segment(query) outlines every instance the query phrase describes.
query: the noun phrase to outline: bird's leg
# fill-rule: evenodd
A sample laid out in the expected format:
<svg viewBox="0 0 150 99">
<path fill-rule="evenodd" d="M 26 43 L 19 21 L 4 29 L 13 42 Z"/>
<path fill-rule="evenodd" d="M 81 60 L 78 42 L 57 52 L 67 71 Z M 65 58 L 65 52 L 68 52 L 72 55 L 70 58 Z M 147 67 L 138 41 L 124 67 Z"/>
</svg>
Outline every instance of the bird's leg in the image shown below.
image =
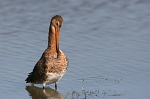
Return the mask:
<svg viewBox="0 0 150 99">
<path fill-rule="evenodd" d="M 55 83 L 55 90 L 57 90 L 57 83 Z"/>
<path fill-rule="evenodd" d="M 31 83 L 31 86 L 34 86 L 34 83 Z"/>
<path fill-rule="evenodd" d="M 43 90 L 45 88 L 45 84 L 43 84 Z"/>
</svg>

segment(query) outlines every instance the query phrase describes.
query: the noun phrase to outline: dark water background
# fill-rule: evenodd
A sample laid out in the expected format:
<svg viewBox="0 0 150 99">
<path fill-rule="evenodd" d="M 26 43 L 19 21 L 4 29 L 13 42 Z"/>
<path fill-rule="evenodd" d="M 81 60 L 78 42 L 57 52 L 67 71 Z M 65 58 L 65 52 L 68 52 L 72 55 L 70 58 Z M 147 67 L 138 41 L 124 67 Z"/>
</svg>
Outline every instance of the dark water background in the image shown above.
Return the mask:
<svg viewBox="0 0 150 99">
<path fill-rule="evenodd" d="M 150 99 L 150 0 L 0 0 L 0 95 L 1 99 L 54 99 L 49 97 L 55 97 L 55 99 L 59 99 L 65 97 L 69 99 L 73 97 L 74 99 L 78 98 L 79 99 L 87 97 L 87 99 L 98 99 L 102 98 L 107 99 Z M 54 88 L 54 84 L 50 85 L 43 91 L 41 84 L 31 88 L 30 84 L 26 84 L 24 80 L 25 80 L 29 72 L 31 72 L 34 66 L 41 56 L 47 45 L 47 41 L 49 22 L 52 16 L 57 14 L 61 15 L 64 19 L 64 24 L 61 29 L 61 34 L 60 47 L 67 55 L 70 62 L 68 70 L 65 76 L 60 81 L 58 84 L 58 91 L 53 90 Z"/>
</svg>

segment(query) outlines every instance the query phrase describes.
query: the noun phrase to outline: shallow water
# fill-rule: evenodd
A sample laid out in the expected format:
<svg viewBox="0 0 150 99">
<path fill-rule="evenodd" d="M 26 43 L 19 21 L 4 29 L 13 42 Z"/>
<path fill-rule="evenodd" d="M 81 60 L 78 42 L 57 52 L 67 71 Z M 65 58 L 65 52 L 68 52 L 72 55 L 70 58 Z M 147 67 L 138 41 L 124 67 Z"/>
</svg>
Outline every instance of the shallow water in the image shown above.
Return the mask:
<svg viewBox="0 0 150 99">
<path fill-rule="evenodd" d="M 0 69 L 0 97 L 8 99 L 34 99 L 41 98 L 46 99 L 54 97 L 59 99 L 64 98 L 70 99 L 71 98 L 78 98 L 97 99 L 101 98 L 108 99 L 150 99 L 150 81 L 149 77 L 150 73 L 150 32 L 150 1 L 148 0 L 93 0 L 95 1 L 87 0 L 71 0 L 73 1 L 65 0 L 60 1 L 56 0 L 51 1 L 45 0 L 46 1 L 34 0 L 1 0 L 0 3 L 0 64 L 1 62 Z M 52 16 L 57 14 L 61 15 L 64 19 L 64 24 L 61 29 L 61 34 L 60 47 L 67 55 L 69 59 L 69 67 L 66 75 L 62 78 L 58 84 L 58 91 L 53 90 L 54 88 L 54 84 L 48 86 L 44 91 L 41 85 L 31 86 L 24 81 L 26 78 L 29 72 L 31 72 L 34 66 L 47 46 L 47 41 L 49 22 Z"/>
</svg>

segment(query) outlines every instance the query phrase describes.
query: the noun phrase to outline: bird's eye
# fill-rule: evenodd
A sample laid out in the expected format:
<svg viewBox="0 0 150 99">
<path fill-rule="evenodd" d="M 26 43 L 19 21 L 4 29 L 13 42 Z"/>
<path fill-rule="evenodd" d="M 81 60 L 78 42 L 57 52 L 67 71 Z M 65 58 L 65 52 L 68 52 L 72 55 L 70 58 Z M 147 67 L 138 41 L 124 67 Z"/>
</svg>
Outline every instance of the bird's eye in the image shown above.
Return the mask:
<svg viewBox="0 0 150 99">
<path fill-rule="evenodd" d="M 58 26 L 58 22 L 56 22 L 57 27 Z"/>
</svg>

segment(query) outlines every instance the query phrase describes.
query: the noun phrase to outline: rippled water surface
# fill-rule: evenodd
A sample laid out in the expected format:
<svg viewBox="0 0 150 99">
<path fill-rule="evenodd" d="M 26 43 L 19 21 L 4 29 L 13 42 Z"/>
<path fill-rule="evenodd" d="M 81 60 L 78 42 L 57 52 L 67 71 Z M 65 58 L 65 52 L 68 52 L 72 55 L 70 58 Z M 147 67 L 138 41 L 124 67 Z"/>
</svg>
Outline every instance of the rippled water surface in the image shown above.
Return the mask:
<svg viewBox="0 0 150 99">
<path fill-rule="evenodd" d="M 0 69 L 0 97 L 3 99 L 47 99 L 51 98 L 60 99 L 64 98 L 71 99 L 69 98 L 79 99 L 83 98 L 92 99 L 97 99 L 101 98 L 108 99 L 149 99 L 150 97 L 150 56 L 150 0 L 76 0 L 60 0 L 62 1 L 54 0 L 0 0 Z M 64 20 L 64 24 L 61 29 L 61 34 L 60 47 L 67 55 L 69 59 L 69 67 L 67 73 L 59 82 L 57 91 L 54 90 L 54 84 L 48 85 L 44 91 L 41 85 L 31 86 L 24 81 L 26 78 L 29 72 L 31 72 L 34 66 L 41 56 L 47 45 L 47 41 L 49 22 L 52 16 L 57 14 L 62 16 Z"/>
</svg>

